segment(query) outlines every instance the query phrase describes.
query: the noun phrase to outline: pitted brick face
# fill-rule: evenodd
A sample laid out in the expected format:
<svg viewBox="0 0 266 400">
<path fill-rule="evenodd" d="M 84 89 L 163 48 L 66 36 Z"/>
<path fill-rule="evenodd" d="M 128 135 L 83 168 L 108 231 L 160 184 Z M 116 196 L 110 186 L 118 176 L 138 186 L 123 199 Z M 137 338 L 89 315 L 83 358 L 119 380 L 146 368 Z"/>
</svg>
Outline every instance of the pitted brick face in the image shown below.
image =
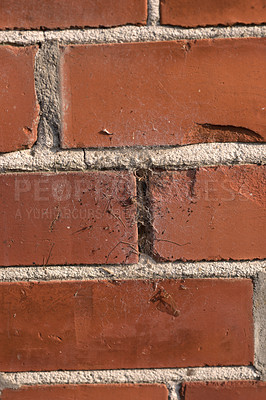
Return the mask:
<svg viewBox="0 0 266 400">
<path fill-rule="evenodd" d="M 160 0 L 161 23 L 165 25 L 176 25 L 186 27 L 191 27 L 215 25 L 255 24 L 266 23 L 266 5 L 265 0 L 199 0 Z"/>
<path fill-rule="evenodd" d="M 25 387 L 18 390 L 7 389 L 2 392 L 2 400 L 62 400 L 119 400 L 146 400 L 150 399 L 155 400 L 168 400 L 168 393 L 167 388 L 163 385 L 152 385 L 71 385 L 49 386 Z"/>
<path fill-rule="evenodd" d="M 138 260 L 136 209 L 136 192 L 135 179 L 130 172 L 103 172 L 47 174 L 43 173 L 35 174 L 0 174 L 0 216 L 1 222 L 0 265 L 31 265 L 84 264 L 132 263 Z"/>
<path fill-rule="evenodd" d="M 264 224 L 265 212 L 265 166 L 247 165 L 243 166 L 225 166 L 202 168 L 191 170 L 160 172 L 151 174 L 150 186 L 153 238 L 152 254 L 158 259 L 166 261 L 185 260 L 197 261 L 202 260 L 237 260 L 264 259 L 266 255 L 265 250 L 265 228 Z"/>
<path fill-rule="evenodd" d="M 254 381 L 227 381 L 225 382 L 199 382 L 183 383 L 181 389 L 181 396 L 182 400 L 225 400 L 264 400 L 266 396 L 266 382 Z"/>
<path fill-rule="evenodd" d="M 106 27 L 129 24 L 146 24 L 147 14 L 147 5 L 145 0 L 78 0 L 74 1 L 68 0 L 47 0 L 43 1 L 33 0 L 1 0 L 0 9 L 0 29 L 34 29 L 47 28 L 49 29 L 79 27 L 97 27 L 104 26 Z"/>
<path fill-rule="evenodd" d="M 0 46 L 0 140 L 0 152 L 9 152 L 29 148 L 33 146 L 37 139 L 37 129 L 39 117 L 39 107 L 35 93 L 34 78 L 34 68 L 35 56 L 38 48 L 34 46 L 28 47 Z"/>
<path fill-rule="evenodd" d="M 250 365 L 253 361 L 252 281 L 247 279 L 185 279 L 155 281 L 143 280 L 78 281 L 25 282 L 0 284 L 0 296 L 3 300 L 0 310 L 0 320 L 1 352 L 0 371 L 96 370 L 109 369 L 168 368 L 195 366 L 234 365 Z"/>
<path fill-rule="evenodd" d="M 264 69 L 266 62 L 266 39 L 249 39 L 227 39 L 146 43 L 131 43 L 71 46 L 62 48 L 61 71 L 62 125 L 62 147 L 67 148 L 92 147 L 109 147 L 143 145 L 180 145 L 211 142 L 264 142 L 266 135 L 265 127 L 264 88 L 262 84 L 265 80 Z"/>
</svg>

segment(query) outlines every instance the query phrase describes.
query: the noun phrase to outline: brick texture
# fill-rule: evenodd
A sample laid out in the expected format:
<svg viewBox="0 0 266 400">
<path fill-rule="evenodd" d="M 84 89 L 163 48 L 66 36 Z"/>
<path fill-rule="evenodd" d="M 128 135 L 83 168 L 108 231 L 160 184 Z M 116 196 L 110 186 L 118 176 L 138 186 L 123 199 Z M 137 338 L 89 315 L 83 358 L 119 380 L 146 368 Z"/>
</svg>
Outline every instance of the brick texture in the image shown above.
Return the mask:
<svg viewBox="0 0 266 400">
<path fill-rule="evenodd" d="M 132 263 L 138 260 L 137 251 L 136 194 L 135 179 L 132 174 L 125 172 L 107 172 L 71 173 L 50 174 L 46 173 L 30 174 L 0 174 L 0 265 L 4 266 L 15 265 L 35 265 L 121 263 Z"/>
<path fill-rule="evenodd" d="M 34 85 L 34 61 L 37 47 L 30 47 L 0 46 L 0 121 L 0 152 L 6 152 L 29 148 L 34 144 L 37 138 L 38 114 L 39 108 L 36 97 Z"/>
<path fill-rule="evenodd" d="M 57 386 L 48 386 L 24 387 L 18 390 L 7 389 L 2 391 L 2 400 L 82 400 L 138 400 L 168 400 L 168 393 L 167 388 L 163 385 L 63 385 Z"/>
<path fill-rule="evenodd" d="M 264 142 L 266 135 L 265 127 L 264 86 L 265 79 L 264 68 L 266 64 L 266 39 L 252 39 L 221 39 L 213 40 L 118 44 L 68 46 L 63 49 L 61 66 L 63 123 L 62 144 L 64 148 L 136 145 L 161 145 L 188 144 L 206 142 Z"/>
<path fill-rule="evenodd" d="M 188 0 L 184 1 L 180 0 L 160 0 L 161 19 L 161 23 L 168 25 L 177 25 L 187 27 L 191 27 L 211 25 L 255 24 L 266 23 L 266 5 L 265 0 L 199 0 Z"/>
<path fill-rule="evenodd" d="M 128 24 L 145 24 L 147 16 L 147 7 L 146 0 L 78 0 L 74 1 L 70 0 L 47 0 L 43 1 L 33 0 L 1 0 L 0 7 L 0 29 L 21 28 L 27 29 L 54 28 L 84 27 L 88 26 L 92 27 L 107 26 L 105 27 Z"/>
<path fill-rule="evenodd" d="M 217 365 L 248 365 L 253 362 L 252 280 L 232 280 L 214 279 L 196 280 L 187 280 L 162 280 L 155 283 L 146 280 L 112 281 L 89 281 L 0 283 L 1 306 L 0 311 L 0 355 L 0 371 L 78 370 L 91 369 L 153 368 Z"/>
<path fill-rule="evenodd" d="M 157 258 L 164 260 L 221 260 L 262 259 L 266 257 L 265 248 L 265 170 L 265 166 L 256 166 L 246 165 L 229 167 L 225 166 L 202 168 L 195 170 L 154 173 L 150 180 L 150 191 L 152 206 L 153 244 L 152 251 Z"/>
<path fill-rule="evenodd" d="M 181 390 L 181 399 L 184 400 L 229 400 L 265 400 L 266 394 L 266 382 L 254 381 L 234 381 L 230 382 L 213 382 L 183 383 Z"/>
</svg>

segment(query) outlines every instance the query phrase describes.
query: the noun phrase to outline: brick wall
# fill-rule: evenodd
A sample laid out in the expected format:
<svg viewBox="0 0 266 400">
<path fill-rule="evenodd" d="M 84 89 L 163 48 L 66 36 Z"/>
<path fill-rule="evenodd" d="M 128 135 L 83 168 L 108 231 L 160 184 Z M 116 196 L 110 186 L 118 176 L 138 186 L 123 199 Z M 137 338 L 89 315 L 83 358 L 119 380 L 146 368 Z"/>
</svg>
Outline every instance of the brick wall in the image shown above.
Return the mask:
<svg viewBox="0 0 266 400">
<path fill-rule="evenodd" d="M 219 1 L 169 0 L 136 0 L 20 1 L 2 0 L 0 6 L 0 371 L 0 395 L 2 400 L 57 399 L 131 399 L 137 400 L 264 399 L 266 394 L 265 319 L 265 126 L 266 4 L 264 0 Z"/>
</svg>

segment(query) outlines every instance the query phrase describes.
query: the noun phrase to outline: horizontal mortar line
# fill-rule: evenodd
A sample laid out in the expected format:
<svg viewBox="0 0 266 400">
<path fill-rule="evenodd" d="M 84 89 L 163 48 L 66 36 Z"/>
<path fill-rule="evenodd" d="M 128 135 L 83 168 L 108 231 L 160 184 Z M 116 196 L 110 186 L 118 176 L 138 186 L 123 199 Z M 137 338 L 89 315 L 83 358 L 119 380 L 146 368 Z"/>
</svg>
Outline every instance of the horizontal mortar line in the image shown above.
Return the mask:
<svg viewBox="0 0 266 400">
<path fill-rule="evenodd" d="M 231 38 L 254 37 L 266 37 L 266 24 L 260 25 L 239 25 L 227 27 L 213 26 L 206 27 L 188 28 L 169 26 L 152 25 L 144 26 L 137 26 L 131 25 L 109 28 L 94 28 L 51 30 L 42 31 L 32 30 L 24 30 L 0 31 L 0 43 L 8 43 L 27 44 L 40 43 L 46 40 L 55 40 L 66 43 L 100 43 L 135 42 L 165 40 L 216 38 Z"/>
<path fill-rule="evenodd" d="M 26 281 L 81 280 L 135 280 L 146 279 L 150 280 L 159 279 L 169 279 L 192 278 L 196 279 L 211 278 L 230 278 L 239 279 L 256 277 L 259 272 L 266 272 L 266 260 L 258 261 L 249 261 L 229 262 L 225 261 L 215 262 L 198 262 L 194 263 L 190 262 L 164 263 L 156 263 L 148 256 L 142 255 L 138 264 L 129 265 L 67 266 L 36 266 L 4 267 L 0 267 L 0 282 Z"/>
<path fill-rule="evenodd" d="M 39 372 L 28 372 L 0 373 L 0 389 L 8 388 L 12 388 L 16 389 L 24 385 L 84 384 L 100 384 L 129 383 L 166 383 L 188 381 L 201 381 L 224 380 L 248 380 L 259 379 L 260 376 L 257 370 L 251 366 L 230 366 L 228 367 L 201 367 L 150 369 L 134 369 L 112 370 L 76 371 L 61 371 Z"/>
<path fill-rule="evenodd" d="M 33 150 L 25 150 L 2 154 L 0 156 L 0 172 L 9 172 L 62 171 L 75 171 L 90 169 L 132 169 L 155 168 L 178 168 L 183 169 L 207 166 L 245 164 L 266 164 L 266 145 L 253 143 L 205 143 L 184 146 L 166 147 L 161 146 L 151 147 L 141 147 L 137 148 L 131 147 L 122 148 L 83 150 L 85 149 L 69 150 L 62 150 L 54 151 L 38 147 Z"/>
<path fill-rule="evenodd" d="M 266 146 L 262 144 L 224 143 L 205 143 L 203 144 L 196 144 L 184 146 L 179 146 L 168 148 L 156 147 L 152 148 L 132 149 L 128 148 L 124 149 L 109 151 L 111 150 L 85 150 L 85 160 L 87 167 L 98 168 L 109 168 L 116 167 L 125 168 L 129 167 L 136 168 L 145 168 L 150 167 L 157 168 L 184 168 L 220 165 L 254 163 L 260 163 L 262 164 L 266 162 Z"/>
<path fill-rule="evenodd" d="M 0 45 L 16 44 L 17 45 L 27 45 L 41 43 L 45 41 L 45 39 L 44 32 L 40 31 L 31 31 L 33 30 L 27 31 L 28 30 L 22 31 L 17 30 L 13 30 L 11 31 L 0 31 Z"/>
<path fill-rule="evenodd" d="M 44 33 L 45 39 L 68 43 L 114 43 L 131 42 L 154 41 L 162 40 L 162 41 L 182 39 L 192 39 L 215 38 L 233 37 L 237 38 L 246 37 L 266 37 L 266 24 L 263 25 L 224 27 L 188 28 L 161 26 L 147 26 L 143 27 L 129 26 L 120 27 L 108 29 L 93 29 L 58 31 L 48 31 Z"/>
</svg>

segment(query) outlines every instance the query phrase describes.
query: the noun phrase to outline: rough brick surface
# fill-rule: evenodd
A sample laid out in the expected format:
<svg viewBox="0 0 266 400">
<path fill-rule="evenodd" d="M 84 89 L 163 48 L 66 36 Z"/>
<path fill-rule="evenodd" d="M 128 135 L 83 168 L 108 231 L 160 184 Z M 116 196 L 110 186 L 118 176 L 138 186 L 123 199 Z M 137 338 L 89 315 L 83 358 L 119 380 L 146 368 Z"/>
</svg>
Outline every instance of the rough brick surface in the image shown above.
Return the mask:
<svg viewBox="0 0 266 400">
<path fill-rule="evenodd" d="M 213 40 L 142 43 L 77 46 L 64 47 L 61 66 L 63 109 L 63 124 L 62 143 L 63 147 L 89 147 L 106 146 L 181 144 L 208 142 L 260 142 L 265 140 L 265 108 L 263 103 L 265 78 L 264 69 L 266 62 L 266 39 L 220 39 Z"/>
<path fill-rule="evenodd" d="M 35 55 L 37 51 L 37 47 L 23 47 L 0 46 L 0 68 L 1 72 L 0 77 L 0 152 L 8 152 L 31 147 L 37 139 L 38 113 L 39 108 L 35 94 L 34 81 L 34 63 Z"/>
<path fill-rule="evenodd" d="M 213 279 L 197 280 L 163 280 L 156 283 L 144 280 L 128 281 L 87 281 L 11 283 L 0 283 L 1 306 L 0 311 L 0 355 L 0 371 L 6 371 L 107 369 L 200 366 L 207 365 L 248 365 L 253 362 L 252 282 L 248 280 L 231 280 Z"/>
<path fill-rule="evenodd" d="M 266 396 L 266 382 L 254 381 L 245 381 L 243 382 L 239 381 L 231 382 L 213 382 L 183 383 L 181 390 L 181 399 L 184 400 L 229 400 L 265 400 Z"/>
<path fill-rule="evenodd" d="M 161 0 L 160 4 L 161 16 L 161 23 L 168 25 L 177 25 L 186 27 L 190 27 L 212 25 L 222 24 L 223 25 L 246 24 L 258 24 L 266 22 L 266 5 L 265 0 L 199 0 Z"/>
<path fill-rule="evenodd" d="M 219 260 L 262 259 L 266 257 L 265 248 L 265 167 L 246 165 L 229 167 L 224 166 L 194 170 L 156 173 L 151 176 L 150 183 L 150 191 L 152 204 L 153 246 L 152 250 L 155 256 L 164 260 Z"/>
<path fill-rule="evenodd" d="M 91 173 L 29 174 L 10 174 L 0 175 L 0 265 L 6 266 L 13 265 L 45 265 L 68 264 L 116 263 L 130 263 L 138 261 L 137 250 L 136 197 L 135 179 L 132 174 L 125 172 L 89 172 Z"/>
<path fill-rule="evenodd" d="M 15 28 L 34 29 L 45 28 L 58 28 L 81 27 L 89 26 L 93 27 L 122 25 L 127 24 L 145 24 L 147 16 L 147 6 L 145 0 L 78 0 L 74 1 L 70 0 L 47 0 L 43 1 L 33 0 L 1 0 L 0 7 L 0 29 Z"/>
<path fill-rule="evenodd" d="M 143 43 L 71 46 L 63 48 L 61 68 L 63 125 L 62 144 L 64 148 L 136 145 L 166 145 L 208 142 L 263 142 L 266 136 L 265 123 L 264 91 L 266 55 L 266 39 L 218 39 L 192 42 L 183 41 Z"/>
<path fill-rule="evenodd" d="M 47 386 L 25 387 L 18 390 L 7 389 L 2 392 L 1 400 L 82 400 L 138 400 L 168 400 L 168 393 L 167 388 L 163 385 L 63 385 L 57 386 Z"/>
</svg>

